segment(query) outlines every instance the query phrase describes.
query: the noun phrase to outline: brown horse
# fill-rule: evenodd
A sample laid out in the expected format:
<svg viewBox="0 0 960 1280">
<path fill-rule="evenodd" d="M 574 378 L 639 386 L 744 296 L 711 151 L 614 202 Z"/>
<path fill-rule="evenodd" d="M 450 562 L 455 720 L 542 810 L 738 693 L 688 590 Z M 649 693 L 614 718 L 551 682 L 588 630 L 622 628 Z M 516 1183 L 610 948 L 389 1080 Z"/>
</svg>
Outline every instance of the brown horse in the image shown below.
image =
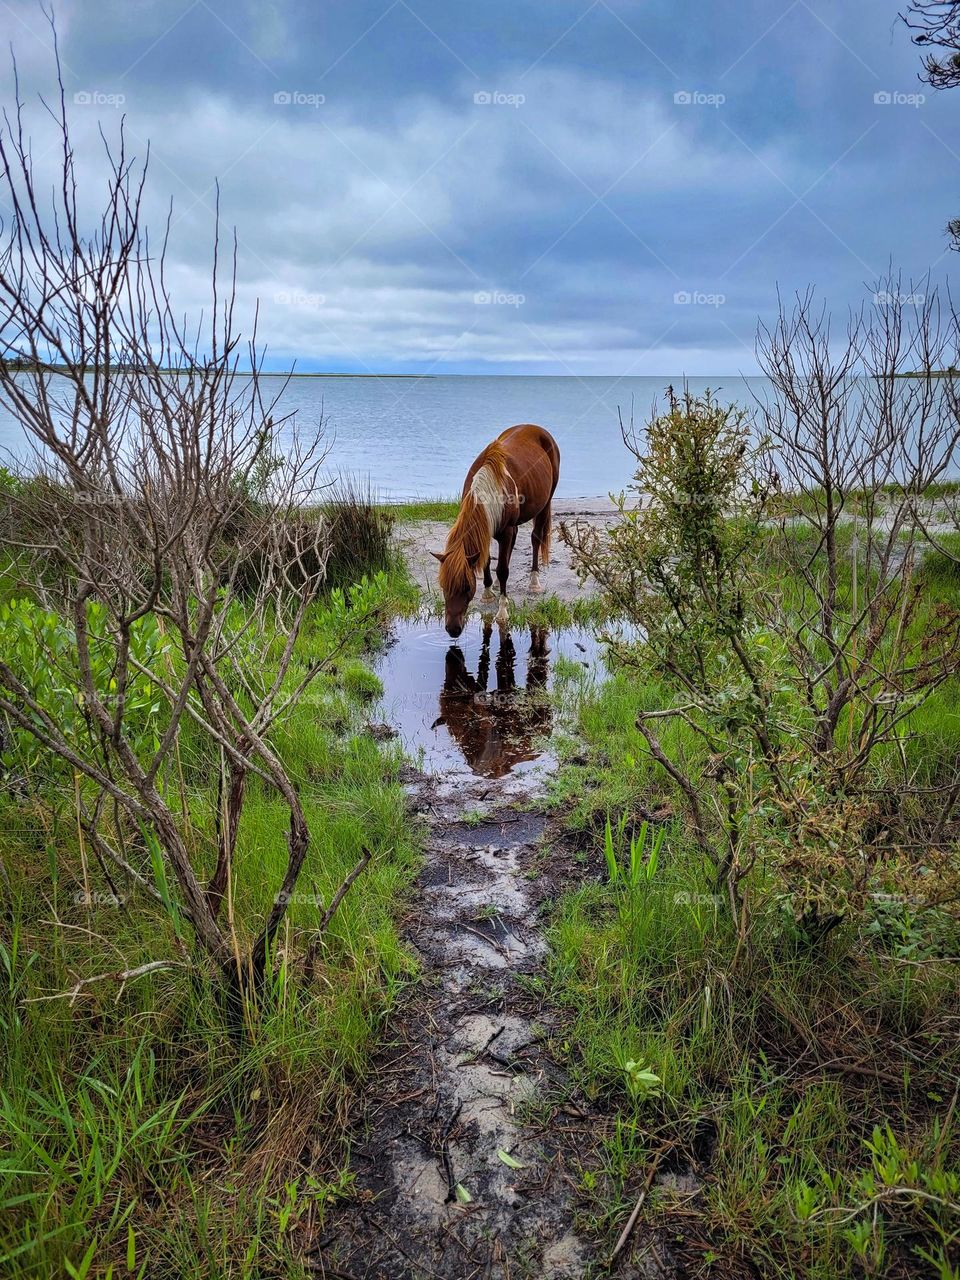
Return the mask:
<svg viewBox="0 0 960 1280">
<path fill-rule="evenodd" d="M 493 601 L 490 565 L 490 540 L 496 539 L 498 546 L 497 576 L 501 598 L 496 620 L 501 626 L 507 623 L 507 586 L 510 559 L 520 524 L 533 521 L 532 540 L 533 557 L 529 591 L 539 592 L 539 562 L 548 563 L 551 531 L 551 502 L 559 477 L 560 456 L 558 446 L 550 433 L 540 426 L 525 424 L 508 428 L 481 452 L 468 471 L 464 484 L 458 517 L 449 534 L 444 552 L 431 553 L 440 561 L 439 584 L 444 594 L 446 631 L 455 638 L 461 634 L 469 605 L 475 594 L 478 569 L 483 571 L 485 601 Z"/>
</svg>

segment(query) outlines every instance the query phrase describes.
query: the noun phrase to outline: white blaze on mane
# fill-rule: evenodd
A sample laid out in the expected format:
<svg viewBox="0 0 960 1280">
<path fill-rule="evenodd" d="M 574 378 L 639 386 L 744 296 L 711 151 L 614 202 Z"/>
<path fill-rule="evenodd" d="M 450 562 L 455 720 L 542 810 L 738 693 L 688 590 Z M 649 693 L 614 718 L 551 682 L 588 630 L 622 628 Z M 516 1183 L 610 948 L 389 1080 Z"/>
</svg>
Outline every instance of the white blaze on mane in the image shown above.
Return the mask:
<svg viewBox="0 0 960 1280">
<path fill-rule="evenodd" d="M 471 484 L 470 492 L 476 502 L 485 512 L 489 526 L 491 536 L 495 535 L 500 526 L 506 501 L 506 497 L 490 464 L 485 464 L 476 473 Z"/>
</svg>

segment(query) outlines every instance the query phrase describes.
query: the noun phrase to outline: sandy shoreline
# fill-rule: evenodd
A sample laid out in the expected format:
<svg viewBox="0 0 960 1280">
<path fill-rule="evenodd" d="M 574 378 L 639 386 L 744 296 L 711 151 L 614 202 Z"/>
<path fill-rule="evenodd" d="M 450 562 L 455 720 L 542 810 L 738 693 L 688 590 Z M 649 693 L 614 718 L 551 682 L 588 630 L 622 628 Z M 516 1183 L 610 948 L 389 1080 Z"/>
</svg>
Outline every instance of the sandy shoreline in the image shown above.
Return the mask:
<svg viewBox="0 0 960 1280">
<path fill-rule="evenodd" d="M 616 515 L 616 507 L 608 498 L 554 500 L 551 563 L 540 574 L 543 594 L 571 603 L 582 597 L 596 593 L 596 584 L 590 580 L 581 584 L 572 564 L 570 550 L 560 539 L 558 526 L 561 521 L 581 521 L 601 527 L 609 525 Z M 427 600 L 432 601 L 439 593 L 437 582 L 438 564 L 429 552 L 443 549 L 450 525 L 446 521 L 419 521 L 400 525 L 396 535 L 412 576 Z M 517 599 L 538 599 L 527 592 L 532 562 L 530 524 L 520 528 L 511 563 L 508 596 Z M 492 569 L 496 570 L 496 548 L 494 544 Z"/>
</svg>

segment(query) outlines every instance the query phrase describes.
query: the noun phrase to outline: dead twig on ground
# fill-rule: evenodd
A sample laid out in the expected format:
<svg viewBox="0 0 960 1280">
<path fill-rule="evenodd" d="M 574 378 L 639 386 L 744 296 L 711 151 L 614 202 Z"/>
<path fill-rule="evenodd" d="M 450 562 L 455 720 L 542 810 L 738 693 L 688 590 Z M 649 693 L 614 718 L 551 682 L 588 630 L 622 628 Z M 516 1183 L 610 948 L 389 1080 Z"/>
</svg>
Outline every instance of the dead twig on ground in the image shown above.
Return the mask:
<svg viewBox="0 0 960 1280">
<path fill-rule="evenodd" d="M 638 1219 L 647 1195 L 651 1186 L 664 1152 L 662 1150 L 655 1155 L 633 1210 L 618 1239 L 610 1258 L 610 1265 L 612 1266 L 628 1241 Z"/>
<path fill-rule="evenodd" d="M 74 987 L 69 990 L 48 995 L 26 999 L 23 1003 L 35 1003 L 68 998 L 72 1006 L 84 988 L 94 983 L 109 980 L 119 981 L 121 985 L 114 1002 L 118 1002 L 127 981 L 143 976 L 149 973 L 175 968 L 189 967 L 182 962 L 161 960 L 146 963 L 137 967 L 95 975 L 78 981 Z"/>
</svg>

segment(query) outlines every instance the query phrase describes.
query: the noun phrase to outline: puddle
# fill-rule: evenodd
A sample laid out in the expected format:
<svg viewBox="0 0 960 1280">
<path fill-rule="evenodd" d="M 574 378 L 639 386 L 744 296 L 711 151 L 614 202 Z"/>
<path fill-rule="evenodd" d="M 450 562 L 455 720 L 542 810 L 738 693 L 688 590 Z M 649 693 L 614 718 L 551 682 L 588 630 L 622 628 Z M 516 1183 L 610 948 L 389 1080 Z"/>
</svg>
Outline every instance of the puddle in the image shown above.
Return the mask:
<svg viewBox="0 0 960 1280">
<path fill-rule="evenodd" d="M 473 617 L 456 643 L 451 643 L 439 619 L 397 621 L 375 666 L 385 691 L 377 714 L 394 725 L 408 753 L 429 773 L 465 773 L 494 779 L 541 769 L 553 764 L 546 744 L 553 726 L 554 707 L 548 695 L 553 686 L 556 659 L 561 657 L 593 671 L 602 663 L 601 647 L 592 632 L 578 627 L 552 631 L 544 627 L 502 629 L 488 621 Z"/>
</svg>

